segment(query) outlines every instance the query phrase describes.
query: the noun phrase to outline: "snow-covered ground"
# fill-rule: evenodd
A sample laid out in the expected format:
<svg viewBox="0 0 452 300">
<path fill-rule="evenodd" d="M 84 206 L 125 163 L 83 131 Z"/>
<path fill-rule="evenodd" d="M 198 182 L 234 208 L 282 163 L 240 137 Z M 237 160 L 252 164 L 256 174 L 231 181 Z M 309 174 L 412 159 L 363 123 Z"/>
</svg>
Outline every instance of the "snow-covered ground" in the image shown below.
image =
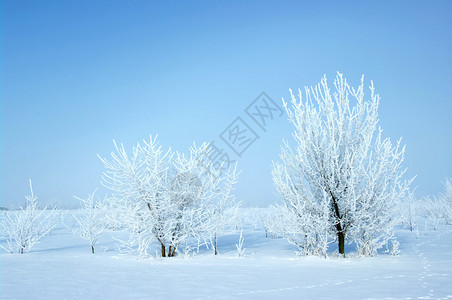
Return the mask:
<svg viewBox="0 0 452 300">
<path fill-rule="evenodd" d="M 236 257 L 236 244 L 240 235 L 239 231 L 219 237 L 219 256 L 214 256 L 208 249 L 201 249 L 200 253 L 186 258 L 177 257 L 156 259 L 152 258 L 138 260 L 131 256 L 122 255 L 116 250 L 114 237 L 122 237 L 125 233 L 110 231 L 104 232 L 96 248 L 97 252 L 92 254 L 86 241 L 74 236 L 70 230 L 60 224 L 50 235 L 46 237 L 27 254 L 0 254 L 0 299 L 231 299 L 402 299 L 452 299 L 452 226 L 440 226 L 437 231 L 422 231 L 417 234 L 405 229 L 397 229 L 397 236 L 401 245 L 401 255 L 395 256 L 383 253 L 377 257 L 367 258 L 348 257 L 339 258 L 332 255 L 328 258 L 312 257 L 296 257 L 296 248 L 282 239 L 266 238 L 264 229 L 254 230 L 252 225 L 246 226 L 243 232 L 246 257 Z"/>
</svg>

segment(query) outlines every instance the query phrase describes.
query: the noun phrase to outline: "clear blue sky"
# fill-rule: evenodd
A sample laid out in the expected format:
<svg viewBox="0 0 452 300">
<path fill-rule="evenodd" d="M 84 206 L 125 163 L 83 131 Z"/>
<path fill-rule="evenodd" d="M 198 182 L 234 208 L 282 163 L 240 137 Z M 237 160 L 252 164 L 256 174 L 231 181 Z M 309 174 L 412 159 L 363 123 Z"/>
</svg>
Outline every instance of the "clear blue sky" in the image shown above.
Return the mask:
<svg viewBox="0 0 452 300">
<path fill-rule="evenodd" d="M 103 168 L 96 154 L 106 157 L 113 149 L 112 138 L 131 148 L 139 140 L 158 133 L 162 144 L 184 152 L 195 141 L 215 141 L 223 148 L 228 148 L 218 136 L 238 116 L 254 128 L 259 137 L 238 160 L 243 172 L 235 194 L 246 205 L 265 206 L 277 200 L 271 181 L 271 161 L 278 159 L 281 140 L 290 137 L 292 129 L 284 116 L 269 123 L 265 132 L 250 121 L 244 110 L 263 90 L 277 103 L 289 95 L 288 90 L 314 84 L 325 74 L 332 80 L 336 71 L 342 71 L 352 84 L 358 84 L 361 74 L 365 74 L 367 83 L 372 79 L 381 97 L 380 122 L 385 134 L 395 140 L 402 136 L 407 146 L 406 164 L 409 176 L 417 174 L 418 196 L 433 195 L 441 191 L 441 180 L 452 175 L 452 1 L 276 1 L 272 2 L 228 1 L 183 2 L 120 1 L 1 1 L 1 206 L 15 207 L 24 203 L 28 178 L 33 180 L 35 190 L 42 202 L 64 206 L 79 205 L 72 195 L 83 196 L 93 191 L 99 184 Z"/>
</svg>

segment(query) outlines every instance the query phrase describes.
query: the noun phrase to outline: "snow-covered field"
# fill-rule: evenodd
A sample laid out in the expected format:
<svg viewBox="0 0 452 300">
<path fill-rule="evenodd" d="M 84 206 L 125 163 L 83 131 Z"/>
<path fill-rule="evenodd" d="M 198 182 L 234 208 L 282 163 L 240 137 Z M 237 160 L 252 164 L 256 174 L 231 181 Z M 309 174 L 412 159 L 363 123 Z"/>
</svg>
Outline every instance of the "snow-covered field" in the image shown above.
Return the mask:
<svg viewBox="0 0 452 300">
<path fill-rule="evenodd" d="M 123 232 L 105 231 L 97 245 L 95 254 L 91 254 L 87 242 L 73 235 L 70 229 L 59 224 L 52 234 L 46 237 L 27 254 L 9 254 L 3 251 L 0 255 L 0 299 L 222 299 L 238 298 L 243 299 L 443 299 L 452 299 L 452 226 L 440 226 L 437 230 L 414 232 L 399 228 L 396 233 L 401 245 L 401 253 L 398 257 L 383 253 L 376 257 L 368 258 L 356 258 L 351 254 L 346 258 L 339 258 L 332 255 L 328 258 L 295 256 L 296 248 L 283 239 L 266 238 L 264 230 L 248 224 L 243 231 L 246 257 L 237 257 L 236 245 L 240 235 L 238 231 L 219 237 L 219 256 L 214 256 L 209 249 L 202 248 L 198 254 L 187 257 L 137 259 L 129 255 L 122 255 L 116 250 L 114 237 L 125 237 Z M 1 245 L 5 245 L 5 240 L 1 240 Z"/>
</svg>

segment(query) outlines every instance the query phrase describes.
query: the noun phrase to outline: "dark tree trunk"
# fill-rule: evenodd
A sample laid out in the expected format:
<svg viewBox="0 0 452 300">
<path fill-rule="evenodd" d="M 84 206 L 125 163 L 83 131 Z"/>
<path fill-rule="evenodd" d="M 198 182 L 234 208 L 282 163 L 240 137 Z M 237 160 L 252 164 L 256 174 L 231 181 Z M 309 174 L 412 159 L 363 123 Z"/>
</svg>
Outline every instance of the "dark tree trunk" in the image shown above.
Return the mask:
<svg viewBox="0 0 452 300">
<path fill-rule="evenodd" d="M 337 224 L 335 225 L 338 238 L 338 245 L 339 253 L 343 256 L 345 256 L 345 232 L 343 227 L 340 222 L 342 218 L 337 201 L 337 200 L 334 196 L 330 190 L 330 194 L 332 198 L 332 203 L 335 215 L 337 219 Z"/>
<path fill-rule="evenodd" d="M 95 246 L 91 245 L 91 249 L 93 254 L 96 253 L 94 251 L 94 247 Z"/>
<path fill-rule="evenodd" d="M 339 232 L 338 233 L 338 241 L 339 253 L 345 256 L 345 234 L 341 231 Z"/>
<path fill-rule="evenodd" d="M 217 255 L 217 236 L 215 232 L 214 243 L 214 254 Z"/>
<path fill-rule="evenodd" d="M 161 245 L 161 256 L 164 257 L 171 257 L 175 256 L 175 254 L 177 247 L 173 245 L 170 245 L 168 249 L 168 252 L 166 252 L 166 248 L 164 244 L 162 242 Z"/>
</svg>

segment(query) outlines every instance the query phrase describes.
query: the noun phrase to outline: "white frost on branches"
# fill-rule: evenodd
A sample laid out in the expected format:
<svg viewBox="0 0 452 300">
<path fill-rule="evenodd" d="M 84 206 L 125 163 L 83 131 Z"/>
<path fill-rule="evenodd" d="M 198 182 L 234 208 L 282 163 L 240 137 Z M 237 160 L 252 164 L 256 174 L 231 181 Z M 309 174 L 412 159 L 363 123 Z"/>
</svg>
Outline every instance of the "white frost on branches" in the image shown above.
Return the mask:
<svg viewBox="0 0 452 300">
<path fill-rule="evenodd" d="M 42 238 L 50 233 L 55 226 L 51 224 L 49 220 L 55 210 L 39 209 L 38 206 L 37 197 L 33 191 L 31 180 L 29 181 L 30 189 L 30 195 L 26 196 L 26 204 L 25 208 L 20 207 L 20 211 L 7 213 L 1 223 L 2 233 L 6 238 L 7 246 L 2 248 L 11 253 L 17 252 L 23 254 L 24 251 L 28 253 L 34 245 L 38 243 Z"/>
<path fill-rule="evenodd" d="M 275 233 L 284 236 L 307 254 L 325 255 L 328 243 L 332 240 L 338 241 L 339 253 L 345 254 L 345 242 L 355 242 L 360 255 L 373 255 L 392 238 L 394 225 L 398 221 L 395 214 L 395 206 L 407 191 L 412 180 L 404 181 L 402 166 L 405 149 L 398 140 L 394 147 L 389 138 L 383 138 L 381 129 L 377 127 L 378 119 L 378 108 L 380 97 L 376 94 L 372 82 L 370 86 L 370 99 L 365 102 L 363 77 L 357 89 L 351 87 L 339 72 L 334 83 L 335 90 L 331 93 L 325 76 L 315 87 L 306 87 L 304 100 L 300 89 L 297 97 L 291 92 L 291 108 L 283 101 L 291 123 L 295 126 L 294 138 L 297 145 L 293 150 L 286 141 L 283 145 L 279 163 L 274 163 L 273 172 L 274 185 L 285 203 L 275 206 L 279 213 L 278 224 L 273 224 Z"/>
<path fill-rule="evenodd" d="M 419 207 L 418 202 L 416 199 L 414 191 L 409 191 L 406 196 L 404 200 L 400 202 L 399 207 L 399 212 L 401 217 L 402 225 L 408 225 L 410 231 L 413 231 L 415 226 L 417 222 L 417 218 L 419 213 Z"/>
<path fill-rule="evenodd" d="M 439 196 L 439 200 L 442 204 L 444 210 L 443 211 L 443 216 L 445 223 L 449 225 L 452 224 L 452 184 L 451 180 L 447 178 L 443 184 L 444 186 L 444 192 Z"/>
<path fill-rule="evenodd" d="M 218 255 L 218 245 L 217 238 L 229 228 L 229 229 L 237 224 L 238 211 L 239 207 L 239 203 L 235 202 L 235 198 L 232 192 L 234 187 L 238 180 L 238 174 L 236 171 L 236 164 L 230 171 L 225 173 L 223 179 L 224 182 L 221 194 L 219 196 L 217 201 L 211 201 L 207 209 L 209 213 L 208 218 L 203 226 L 204 235 L 208 236 L 214 255 Z"/>
<path fill-rule="evenodd" d="M 79 226 L 79 228 L 75 232 L 76 235 L 88 241 L 90 245 L 92 254 L 96 251 L 94 247 L 99 237 L 104 230 L 104 226 L 100 208 L 95 202 L 94 198 L 95 192 L 91 193 L 88 197 L 84 199 L 76 197 L 81 203 L 81 208 L 79 216 L 73 215 Z"/>
<path fill-rule="evenodd" d="M 425 220 L 425 227 L 431 227 L 435 230 L 437 229 L 438 225 L 443 224 L 447 225 L 452 224 L 452 185 L 450 180 L 446 178 L 446 180 L 443 184 L 444 188 L 444 192 L 437 196 L 429 197 L 424 198 L 421 203 L 421 214 Z"/>
<path fill-rule="evenodd" d="M 113 192 L 112 197 L 107 199 L 110 209 L 121 211 L 122 225 L 130 231 L 130 238 L 123 246 L 128 250 L 137 251 L 139 257 L 147 255 L 154 240 L 161 246 L 161 257 L 174 256 L 179 246 L 191 237 L 199 239 L 206 231 L 211 217 L 216 216 L 215 209 L 218 205 L 229 200 L 231 190 L 237 179 L 235 168 L 220 173 L 221 169 L 216 170 L 210 169 L 208 156 L 209 152 L 209 145 L 205 143 L 198 147 L 194 144 L 190 149 L 189 155 L 182 154 L 171 150 L 163 151 L 156 138 L 151 137 L 149 141 L 144 141 L 136 145 L 129 156 L 123 146 L 115 143 L 116 151 L 111 154 L 111 160 L 100 158 L 106 169 L 103 178 L 103 184 Z"/>
<path fill-rule="evenodd" d="M 238 244 L 236 244 L 236 248 L 237 252 L 236 253 L 238 257 L 243 257 L 245 256 L 245 252 L 246 248 L 244 248 L 244 241 L 243 234 L 243 230 L 241 230 L 240 232 L 239 241 L 238 239 Z"/>
</svg>

